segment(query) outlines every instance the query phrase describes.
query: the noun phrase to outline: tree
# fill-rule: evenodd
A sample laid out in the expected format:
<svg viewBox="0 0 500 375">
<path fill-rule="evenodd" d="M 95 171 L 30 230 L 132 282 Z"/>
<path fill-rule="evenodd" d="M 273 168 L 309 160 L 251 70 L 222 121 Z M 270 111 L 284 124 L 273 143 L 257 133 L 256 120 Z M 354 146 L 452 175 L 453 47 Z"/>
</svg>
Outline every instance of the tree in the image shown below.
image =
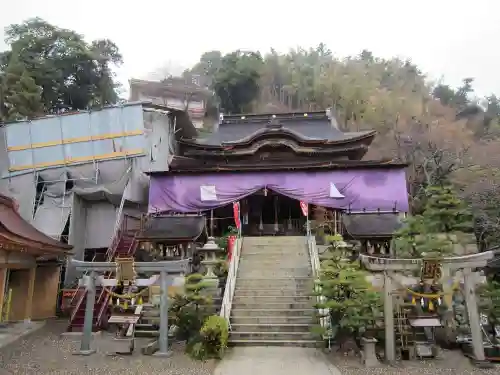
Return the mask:
<svg viewBox="0 0 500 375">
<path fill-rule="evenodd" d="M 330 310 L 331 335 L 343 346 L 350 339 L 354 338 L 359 347 L 361 336 L 367 336 L 374 334 L 368 330 L 374 328 L 378 319 L 382 317 L 382 299 L 380 293 L 373 291 L 370 282 L 366 280 L 367 272 L 361 269 L 358 260 L 351 261 L 340 245 L 343 240 L 333 242 L 326 258 L 321 263 L 321 271 L 318 285 L 321 289 L 320 294 L 325 298 L 325 302 L 318 304 L 317 308 L 326 308 Z"/>
<path fill-rule="evenodd" d="M 450 106 L 454 104 L 456 94 L 454 90 L 448 85 L 444 84 L 438 84 L 438 85 L 434 87 L 432 94 L 435 98 L 439 99 L 442 104 L 446 106 Z"/>
<path fill-rule="evenodd" d="M 116 45 L 108 40 L 98 40 L 89 44 L 85 42 L 82 36 L 71 30 L 63 29 L 50 24 L 38 18 L 34 18 L 19 24 L 11 25 L 5 29 L 6 41 L 10 46 L 10 50 L 3 52 L 0 56 L 0 79 L 5 82 L 8 67 L 18 63 L 22 65 L 27 74 L 41 90 L 40 94 L 43 107 L 48 113 L 56 113 L 62 110 L 76 110 L 115 103 L 118 99 L 116 91 L 117 86 L 111 67 L 121 64 L 122 58 Z M 0 100 L 5 101 L 4 91 Z M 3 117 L 7 115 L 3 107 Z M 25 84 L 28 83 L 25 77 Z"/>
<path fill-rule="evenodd" d="M 236 51 L 226 55 L 222 59 L 220 68 L 216 71 L 213 81 L 213 88 L 220 101 L 221 109 L 228 113 L 242 113 L 251 110 L 251 104 L 258 96 L 260 91 L 259 82 L 263 61 L 261 55 L 255 52 L 250 52 Z"/>
<path fill-rule="evenodd" d="M 395 240 L 395 246 L 398 256 L 421 258 L 424 254 L 445 255 L 449 255 L 454 253 L 456 244 L 462 240 L 456 236 L 462 233 L 471 233 L 473 229 L 472 222 L 472 216 L 464 201 L 459 198 L 451 186 L 447 185 L 441 186 L 430 186 L 425 189 L 425 204 L 423 214 L 409 217 L 406 221 L 406 225 L 401 230 L 396 233 Z"/>
<path fill-rule="evenodd" d="M 500 327 L 500 283 L 493 278 L 489 277 L 486 283 L 482 285 L 478 288 L 478 293 L 480 297 L 479 306 L 480 311 L 488 317 L 488 325 L 490 329 L 490 336 L 493 341 L 499 343 L 500 341 L 496 334 L 495 327 Z"/>
<path fill-rule="evenodd" d="M 33 118 L 43 113 L 43 106 L 41 96 L 42 89 L 36 84 L 35 81 L 26 70 L 24 66 L 14 55 L 6 69 L 1 91 L 3 95 L 3 113 L 0 113 L 0 119 L 9 120 L 17 120 Z"/>
</svg>

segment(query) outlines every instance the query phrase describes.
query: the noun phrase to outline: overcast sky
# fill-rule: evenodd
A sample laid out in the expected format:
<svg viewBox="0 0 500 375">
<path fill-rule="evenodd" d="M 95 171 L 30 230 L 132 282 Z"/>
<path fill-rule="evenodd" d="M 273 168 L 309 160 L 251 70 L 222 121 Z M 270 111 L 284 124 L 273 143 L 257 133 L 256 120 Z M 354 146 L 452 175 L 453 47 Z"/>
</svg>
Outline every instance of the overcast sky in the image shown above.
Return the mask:
<svg viewBox="0 0 500 375">
<path fill-rule="evenodd" d="M 323 42 L 338 56 L 357 55 L 364 47 L 379 56 L 388 57 L 394 56 L 409 57 L 434 79 L 444 76 L 445 82 L 455 86 L 465 77 L 476 77 L 475 85 L 478 96 L 495 92 L 500 95 L 500 50 L 498 42 L 500 35 L 500 0 L 423 0 L 417 1 L 399 0 L 311 0 L 307 1 L 259 0 L 240 2 L 233 0 L 145 1 L 89 0 L 73 3 L 61 0 L 2 0 L 0 14 L 1 30 L 7 25 L 37 16 L 59 26 L 76 30 L 90 40 L 98 38 L 110 38 L 117 44 L 123 54 L 125 63 L 118 73 L 119 80 L 125 84 L 130 77 L 143 78 L 167 65 L 175 73 L 195 63 L 202 52 L 216 48 L 225 52 L 237 49 L 254 49 L 264 52 L 273 47 L 281 52 L 298 45 L 308 47 Z M 0 40 L 0 50 L 7 47 Z"/>
</svg>

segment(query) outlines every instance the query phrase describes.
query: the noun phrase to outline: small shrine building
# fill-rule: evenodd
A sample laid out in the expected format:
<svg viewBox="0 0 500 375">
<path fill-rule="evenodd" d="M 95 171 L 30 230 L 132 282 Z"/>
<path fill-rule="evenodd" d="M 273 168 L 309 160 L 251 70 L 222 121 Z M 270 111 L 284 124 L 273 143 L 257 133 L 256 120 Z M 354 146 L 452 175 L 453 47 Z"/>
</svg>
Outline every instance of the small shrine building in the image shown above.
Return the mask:
<svg viewBox="0 0 500 375">
<path fill-rule="evenodd" d="M 64 243 L 55 240 L 39 231 L 21 217 L 14 200 L 4 195 L 0 195 L 0 323 L 52 318 L 56 316 L 56 309 L 60 284 L 60 269 L 72 247 Z"/>
</svg>

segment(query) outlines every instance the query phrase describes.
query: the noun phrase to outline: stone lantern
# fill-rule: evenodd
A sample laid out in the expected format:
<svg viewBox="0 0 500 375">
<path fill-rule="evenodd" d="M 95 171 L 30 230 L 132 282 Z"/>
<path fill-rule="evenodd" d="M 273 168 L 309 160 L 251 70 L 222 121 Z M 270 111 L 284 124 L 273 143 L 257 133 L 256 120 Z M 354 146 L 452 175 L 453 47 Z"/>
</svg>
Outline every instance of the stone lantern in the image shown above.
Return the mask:
<svg viewBox="0 0 500 375">
<path fill-rule="evenodd" d="M 218 254 L 222 254 L 225 250 L 219 247 L 215 242 L 214 237 L 209 237 L 206 243 L 201 248 L 197 248 L 197 252 L 204 257 L 201 263 L 206 269 L 205 278 L 218 279 L 214 272 L 214 267 L 218 262 Z"/>
</svg>

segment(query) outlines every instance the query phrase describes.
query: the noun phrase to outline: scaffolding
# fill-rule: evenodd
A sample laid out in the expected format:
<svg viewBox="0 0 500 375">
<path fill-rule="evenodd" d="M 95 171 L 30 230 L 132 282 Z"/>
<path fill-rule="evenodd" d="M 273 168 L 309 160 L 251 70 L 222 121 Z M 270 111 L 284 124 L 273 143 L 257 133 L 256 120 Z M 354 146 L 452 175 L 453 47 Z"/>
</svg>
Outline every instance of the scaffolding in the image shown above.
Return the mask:
<svg viewBox="0 0 500 375">
<path fill-rule="evenodd" d="M 4 145 L 9 168 L 4 176 L 8 181 L 10 192 L 22 207 L 23 217 L 31 222 L 40 230 L 50 237 L 60 240 L 71 215 L 74 191 L 81 191 L 77 194 L 85 196 L 84 189 L 95 193 L 101 184 L 104 192 L 109 184 L 114 185 L 125 178 L 124 173 L 115 181 L 109 179 L 116 172 L 116 168 L 109 174 L 110 167 L 108 167 L 108 181 L 102 175 L 101 169 L 110 161 L 120 159 L 125 160 L 125 174 L 130 174 L 132 169 L 129 155 L 124 146 L 120 146 L 120 151 L 116 151 L 115 139 L 118 138 L 121 144 L 125 145 L 130 124 L 124 111 L 125 105 L 115 107 L 116 111 L 103 120 L 92 111 L 80 112 L 74 114 L 51 116 L 37 120 L 8 124 L 2 130 L 4 134 Z M 121 153 L 120 157 L 103 158 L 95 153 L 103 152 L 102 148 L 105 143 L 116 153 Z M 122 129 L 122 133 L 99 134 L 108 129 L 102 129 L 101 123 L 117 125 Z M 89 157 L 83 160 L 76 151 L 85 149 L 84 144 L 88 144 Z M 87 131 L 72 133 L 84 120 L 87 124 Z M 17 166 L 21 157 L 26 161 L 27 168 Z M 37 126 L 48 126 L 47 134 L 43 134 Z M 126 192 L 119 187 L 113 194 L 122 195 Z M 52 212 L 41 213 L 43 209 L 58 211 L 57 215 Z M 75 137 L 76 133 L 89 135 L 86 137 Z M 50 217 L 53 223 L 48 223 L 43 217 Z M 49 124 L 34 124 L 40 120 Z M 99 151 L 95 142 L 101 142 Z M 52 142 L 43 142 L 51 138 Z M 124 211 L 121 206 L 118 213 Z M 10 126 L 16 127 L 9 131 Z M 144 128 L 141 123 L 139 129 Z M 81 119 L 86 115 L 86 120 Z M 72 119 L 77 119 L 73 124 Z M 128 178 L 124 186 L 128 183 Z"/>
</svg>

